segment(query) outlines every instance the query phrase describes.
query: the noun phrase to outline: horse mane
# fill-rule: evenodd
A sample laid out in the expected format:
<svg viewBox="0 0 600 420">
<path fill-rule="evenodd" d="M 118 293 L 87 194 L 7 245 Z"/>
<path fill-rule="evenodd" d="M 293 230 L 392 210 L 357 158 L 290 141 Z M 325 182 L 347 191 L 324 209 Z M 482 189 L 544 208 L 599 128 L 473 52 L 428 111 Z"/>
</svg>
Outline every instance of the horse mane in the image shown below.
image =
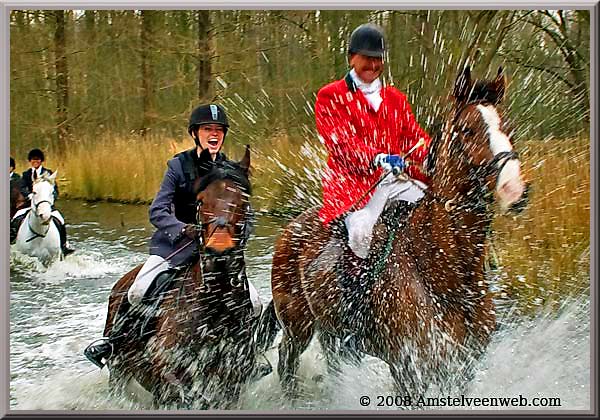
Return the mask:
<svg viewBox="0 0 600 420">
<path fill-rule="evenodd" d="M 495 79 L 478 79 L 473 82 L 470 79 L 470 69 L 464 69 L 468 74 L 463 73 L 458 80 L 458 86 L 456 86 L 452 95 L 455 101 L 455 105 L 450 112 L 456 112 L 469 105 L 482 104 L 489 104 L 498 105 L 503 99 L 505 92 L 505 88 L 504 83 L 500 83 L 498 78 L 502 73 L 502 68 L 499 68 L 498 77 Z M 428 174 L 431 175 L 435 172 L 435 164 L 437 156 L 437 150 L 442 139 L 446 133 L 447 126 L 439 121 L 432 126 L 434 132 L 432 136 L 425 168 Z M 470 88 L 465 84 L 471 84 Z"/>
<path fill-rule="evenodd" d="M 204 190 L 212 183 L 219 180 L 231 180 L 246 194 L 251 195 L 251 185 L 246 170 L 238 163 L 234 161 L 226 160 L 212 162 L 210 170 L 207 174 L 197 179 L 194 184 L 194 193 L 196 194 Z"/>
<path fill-rule="evenodd" d="M 493 80 L 484 79 L 480 80 L 477 80 L 473 86 L 467 99 L 465 105 L 483 103 L 490 103 L 495 105 L 501 102 L 504 94 L 504 86 L 500 87 L 495 84 Z"/>
</svg>

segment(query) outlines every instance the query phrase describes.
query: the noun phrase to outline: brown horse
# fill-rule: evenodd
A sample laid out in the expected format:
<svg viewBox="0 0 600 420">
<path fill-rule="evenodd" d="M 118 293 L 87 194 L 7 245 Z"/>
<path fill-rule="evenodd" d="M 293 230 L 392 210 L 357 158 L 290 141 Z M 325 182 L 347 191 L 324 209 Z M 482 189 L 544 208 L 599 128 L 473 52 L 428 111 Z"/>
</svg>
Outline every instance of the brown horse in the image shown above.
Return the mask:
<svg viewBox="0 0 600 420">
<path fill-rule="evenodd" d="M 28 207 L 29 204 L 27 198 L 22 195 L 21 189 L 22 181 L 19 176 L 19 178 L 10 180 L 10 185 L 9 189 L 10 197 L 10 218 L 12 219 L 15 213 L 19 210 L 23 208 Z"/>
<path fill-rule="evenodd" d="M 250 184 L 248 180 L 250 153 L 248 147 L 244 158 L 238 163 L 228 161 L 215 163 L 211 171 L 197 181 L 198 219 L 201 231 L 198 262 L 170 281 L 170 287 L 156 286 L 163 289 L 162 297 L 154 303 L 158 310 L 153 316 L 133 312 L 136 316 L 123 316 L 130 311 L 136 311 L 136 306 L 129 307 L 127 292 L 140 268 L 136 267 L 117 282 L 111 292 L 104 336 L 109 337 L 120 321 L 128 324 L 119 325 L 119 331 L 126 331 L 125 336 L 108 361 L 112 387 L 122 387 L 132 378 L 155 396 L 155 404 L 199 408 L 230 408 L 236 404 L 242 387 L 249 378 L 255 366 L 252 308 L 249 298 L 248 285 L 245 273 L 244 252 L 248 224 Z"/>
<path fill-rule="evenodd" d="M 279 325 L 284 328 L 279 348 L 278 374 L 285 392 L 294 398 L 299 357 L 309 344 L 316 330 L 331 370 L 335 371 L 337 358 L 333 352 L 344 350 L 344 341 L 348 339 L 343 321 L 348 311 L 341 302 L 346 279 L 353 277 L 354 310 L 363 313 L 360 327 L 353 331 L 357 339 L 358 354 L 367 353 L 388 363 L 396 385 L 408 395 L 417 395 L 434 382 L 442 385 L 445 378 L 458 375 L 448 362 L 458 356 L 463 365 L 469 348 L 484 350 L 495 327 L 494 305 L 484 277 L 486 240 L 493 211 L 494 192 L 503 210 L 523 202 L 526 189 L 521 179 L 518 159 L 503 128 L 497 107 L 504 95 L 505 80 L 501 68 L 494 80 L 473 82 L 468 67 L 456 80 L 453 95 L 455 99 L 449 120 L 430 151 L 431 182 L 422 200 L 407 213 L 399 204 L 389 203 L 374 230 L 370 254 L 362 265 L 357 268 L 343 261 L 345 242 L 336 248 L 327 246 L 336 234 L 335 226 L 323 226 L 318 217 L 318 209 L 309 209 L 292 221 L 276 242 L 272 268 L 272 301 L 264 315 L 261 346 L 266 347 L 273 341 Z"/>
</svg>

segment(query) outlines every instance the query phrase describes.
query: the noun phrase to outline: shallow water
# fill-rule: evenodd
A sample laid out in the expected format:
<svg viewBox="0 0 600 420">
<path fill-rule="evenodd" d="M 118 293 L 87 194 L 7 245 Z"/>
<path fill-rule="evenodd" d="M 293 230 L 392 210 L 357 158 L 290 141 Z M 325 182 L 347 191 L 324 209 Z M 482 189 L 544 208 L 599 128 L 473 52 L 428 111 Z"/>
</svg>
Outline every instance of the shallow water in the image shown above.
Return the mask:
<svg viewBox="0 0 600 420">
<path fill-rule="evenodd" d="M 76 201 L 65 201 L 60 204 L 69 224 L 70 239 L 77 252 L 64 261 L 56 262 L 46 269 L 35 260 L 11 251 L 10 364 L 10 403 L 13 410 L 74 410 L 153 409 L 145 394 L 115 396 L 108 392 L 108 373 L 97 369 L 81 353 L 91 341 L 100 337 L 104 326 L 108 294 L 115 281 L 146 258 L 147 241 L 153 230 L 147 219 L 147 207 L 103 203 L 87 204 Z M 466 402 L 470 398 L 525 397 L 530 402 L 535 398 L 558 398 L 549 409 L 590 409 L 590 303 L 586 295 L 565 303 L 558 313 L 542 310 L 533 319 L 516 317 L 510 310 L 510 302 L 501 302 L 500 327 L 465 394 Z M 394 396 L 394 388 L 386 365 L 377 359 L 366 356 L 360 366 L 343 365 L 339 377 L 317 377 L 326 374 L 326 364 L 315 339 L 302 358 L 299 374 L 302 386 L 300 398 L 294 402 L 286 400 L 282 394 L 276 372 L 249 386 L 242 397 L 241 408 L 247 410 L 265 410 L 298 409 L 321 410 L 400 409 L 391 399 L 381 401 L 377 396 Z M 248 273 L 266 304 L 270 298 L 270 268 L 274 239 L 283 221 L 260 216 L 247 251 Z M 538 407 L 500 407 L 448 406 L 431 399 L 436 405 L 423 408 L 434 409 L 542 409 Z M 431 388 L 423 398 L 448 397 Z M 274 347 L 267 355 L 274 367 L 277 363 L 277 352 Z M 360 400 L 366 395 L 372 402 L 362 407 Z M 449 394 L 451 398 L 462 396 L 457 390 Z"/>
</svg>

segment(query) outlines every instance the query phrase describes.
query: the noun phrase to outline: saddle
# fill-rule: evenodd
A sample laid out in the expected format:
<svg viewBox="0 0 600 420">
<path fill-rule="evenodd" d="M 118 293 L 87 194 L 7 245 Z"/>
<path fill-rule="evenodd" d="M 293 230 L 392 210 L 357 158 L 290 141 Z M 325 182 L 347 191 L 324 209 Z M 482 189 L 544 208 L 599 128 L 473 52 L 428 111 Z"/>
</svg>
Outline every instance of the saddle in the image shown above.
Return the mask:
<svg viewBox="0 0 600 420">
<path fill-rule="evenodd" d="M 335 268 L 338 285 L 342 292 L 342 299 L 341 304 L 343 325 L 358 338 L 364 335 L 364 329 L 369 323 L 371 311 L 367 310 L 370 305 L 370 290 L 374 283 L 378 281 L 380 272 L 379 266 L 388 258 L 392 243 L 397 234 L 401 231 L 416 204 L 401 200 L 389 203 L 383 211 L 374 227 L 371 244 L 368 255 L 365 259 L 356 256 L 348 244 L 348 233 L 342 219 L 333 230 L 333 235 L 337 235 L 343 242 L 343 253 L 336 263 Z"/>
<path fill-rule="evenodd" d="M 127 336 L 129 331 L 134 331 L 139 340 L 146 340 L 155 334 L 158 311 L 166 293 L 170 291 L 176 283 L 177 276 L 185 270 L 178 268 L 174 268 L 161 273 L 156 277 L 153 283 L 144 296 L 140 305 L 132 306 L 126 298 L 123 300 L 118 309 L 112 329 L 110 333 L 110 339 L 113 344 L 121 343 L 123 338 Z"/>
</svg>

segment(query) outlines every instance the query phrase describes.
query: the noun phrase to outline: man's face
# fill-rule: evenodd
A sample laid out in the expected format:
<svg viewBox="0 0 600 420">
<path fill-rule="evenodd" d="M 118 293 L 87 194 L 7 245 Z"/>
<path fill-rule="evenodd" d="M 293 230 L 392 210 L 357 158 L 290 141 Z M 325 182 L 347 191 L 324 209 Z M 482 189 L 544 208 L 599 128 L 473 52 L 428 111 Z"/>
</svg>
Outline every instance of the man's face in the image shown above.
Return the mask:
<svg viewBox="0 0 600 420">
<path fill-rule="evenodd" d="M 208 149 L 211 154 L 216 154 L 221 148 L 223 143 L 224 135 L 224 127 L 219 124 L 205 124 L 199 126 L 197 131 L 197 135 L 200 143 L 203 149 Z"/>
<path fill-rule="evenodd" d="M 41 165 L 42 163 L 41 159 L 37 158 L 33 158 L 29 161 L 31 165 L 31 167 L 32 167 L 37 170 Z"/>
<path fill-rule="evenodd" d="M 350 66 L 354 68 L 359 78 L 363 81 L 367 83 L 371 83 L 379 77 L 383 71 L 384 66 L 383 63 L 383 59 L 378 57 L 371 57 L 359 54 L 353 54 L 350 58 Z"/>
</svg>

